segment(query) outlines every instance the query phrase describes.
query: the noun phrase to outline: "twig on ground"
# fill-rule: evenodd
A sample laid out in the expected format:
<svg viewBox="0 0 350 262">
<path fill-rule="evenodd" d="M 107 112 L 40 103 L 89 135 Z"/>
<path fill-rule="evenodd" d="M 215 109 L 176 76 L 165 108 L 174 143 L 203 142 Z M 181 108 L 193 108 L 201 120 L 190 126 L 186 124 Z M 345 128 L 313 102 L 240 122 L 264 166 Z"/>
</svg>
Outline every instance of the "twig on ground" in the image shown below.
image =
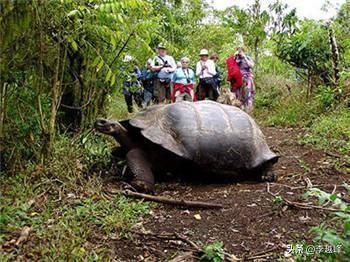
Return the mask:
<svg viewBox="0 0 350 262">
<path fill-rule="evenodd" d="M 185 252 L 177 256 L 169 261 L 170 262 L 183 262 L 189 260 L 187 259 L 191 259 L 191 261 L 196 257 L 194 256 L 192 251 L 187 251 L 189 252 Z"/>
<path fill-rule="evenodd" d="M 184 243 L 190 246 L 192 249 L 186 251 L 190 251 L 179 255 L 172 260 L 170 260 L 174 262 L 185 261 L 184 258 L 197 257 L 204 252 L 202 248 L 193 241 L 190 240 L 184 236 L 176 232 L 172 233 L 166 233 L 158 234 L 151 232 L 130 231 L 133 233 L 138 235 L 149 236 L 165 240 L 179 240 Z M 272 255 L 272 252 L 278 249 L 278 247 L 274 247 L 260 252 L 258 252 L 251 256 L 239 258 L 234 255 L 227 252 L 224 252 L 225 257 L 225 261 L 233 262 L 251 260 L 267 257 Z M 158 249 L 153 251 L 159 251 Z"/>
<path fill-rule="evenodd" d="M 321 206 L 317 206 L 304 203 L 291 201 L 287 199 L 282 196 L 278 196 L 281 197 L 284 202 L 288 205 L 294 207 L 302 209 L 320 209 L 330 211 L 339 211 L 339 209 L 323 207 Z M 275 197 L 278 195 L 271 192 L 270 189 L 269 183 L 267 183 L 267 192 L 274 197 Z"/>
<path fill-rule="evenodd" d="M 244 259 L 246 260 L 252 260 L 259 259 L 271 256 L 273 254 L 270 252 L 268 253 L 256 256 L 248 257 Z"/>
<path fill-rule="evenodd" d="M 331 194 L 332 196 L 336 191 L 337 187 L 335 184 Z M 330 200 L 329 200 L 325 202 L 322 206 L 326 206 L 332 201 Z"/>
<path fill-rule="evenodd" d="M 311 181 L 308 177 L 305 177 L 304 180 L 306 184 L 307 189 L 308 188 L 312 188 L 313 186 L 312 182 Z"/>
<path fill-rule="evenodd" d="M 274 251 L 280 247 L 276 246 L 274 247 L 273 247 L 269 249 L 258 252 L 250 256 L 250 258 L 261 255 L 272 252 L 273 251 Z"/>
<path fill-rule="evenodd" d="M 167 257 L 165 253 L 164 252 L 153 247 L 147 247 L 147 249 L 148 249 L 157 255 L 158 257 L 162 257 L 163 259 Z"/>
<path fill-rule="evenodd" d="M 197 244 L 185 237 L 175 232 L 174 235 L 180 240 L 188 244 L 198 251 L 201 251 L 202 250 Z"/>
<path fill-rule="evenodd" d="M 337 158 L 342 158 L 342 156 L 338 154 L 331 152 L 327 152 L 326 150 L 325 154 L 329 156 L 331 156 Z"/>
<path fill-rule="evenodd" d="M 193 248 L 191 249 L 193 249 L 198 252 L 202 251 L 202 249 L 195 243 L 184 236 L 180 235 L 180 234 L 175 232 L 173 233 L 168 233 L 156 234 L 152 232 L 147 232 L 131 231 L 132 233 L 140 235 L 149 236 L 161 239 L 168 240 L 179 240 L 182 242 L 187 244 Z"/>
<path fill-rule="evenodd" d="M 145 200 L 148 201 L 156 202 L 171 205 L 190 207 L 194 208 L 213 209 L 220 209 L 224 207 L 224 206 L 220 204 L 204 202 L 200 201 L 195 201 L 171 199 L 165 197 L 149 195 L 150 194 L 145 194 L 141 193 L 133 192 L 129 190 L 119 190 L 121 191 L 107 192 L 108 193 L 117 194 L 121 194 L 127 196 Z"/>
<path fill-rule="evenodd" d="M 303 189 L 305 189 L 305 186 L 301 186 L 295 187 L 280 183 L 276 183 L 274 182 L 270 184 L 273 185 L 277 185 L 281 186 L 286 187 L 292 190 Z"/>
</svg>

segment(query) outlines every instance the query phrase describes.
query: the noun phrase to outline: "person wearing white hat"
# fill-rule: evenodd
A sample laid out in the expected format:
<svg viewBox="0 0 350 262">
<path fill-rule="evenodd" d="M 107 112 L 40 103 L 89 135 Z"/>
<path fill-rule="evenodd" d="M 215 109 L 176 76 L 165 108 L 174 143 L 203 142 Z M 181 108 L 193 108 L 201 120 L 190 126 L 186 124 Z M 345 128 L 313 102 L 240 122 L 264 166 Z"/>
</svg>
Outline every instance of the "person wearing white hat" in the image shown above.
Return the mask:
<svg viewBox="0 0 350 262">
<path fill-rule="evenodd" d="M 216 83 L 214 77 L 217 74 L 214 61 L 209 59 L 209 54 L 207 49 L 201 49 L 199 54 L 200 58 L 200 60 L 197 64 L 196 69 L 196 74 L 199 78 L 198 95 L 198 100 L 203 100 L 207 98 L 208 98 L 215 101 L 217 98 L 217 94 L 216 90 L 217 88 Z"/>
<path fill-rule="evenodd" d="M 159 44 L 157 50 L 158 54 L 153 60 L 151 65 L 152 67 L 152 71 L 157 73 L 157 76 L 155 80 L 154 91 L 154 95 L 157 103 L 171 102 L 171 81 L 173 74 L 177 67 L 174 58 L 171 56 L 167 55 L 167 50 L 165 44 Z"/>
</svg>

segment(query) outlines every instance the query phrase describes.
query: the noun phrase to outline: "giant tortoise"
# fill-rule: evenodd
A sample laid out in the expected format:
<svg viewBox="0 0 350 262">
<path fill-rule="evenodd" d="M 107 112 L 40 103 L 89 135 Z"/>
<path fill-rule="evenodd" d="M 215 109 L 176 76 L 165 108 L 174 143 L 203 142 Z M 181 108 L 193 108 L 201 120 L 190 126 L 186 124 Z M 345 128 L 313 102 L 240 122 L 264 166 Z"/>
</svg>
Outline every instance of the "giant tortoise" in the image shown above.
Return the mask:
<svg viewBox="0 0 350 262">
<path fill-rule="evenodd" d="M 210 101 L 191 102 L 187 101 L 165 105 L 155 105 L 137 113 L 132 119 L 119 122 L 102 119 L 97 119 L 94 126 L 97 131 L 113 136 L 121 146 L 127 150 L 126 158 L 127 166 L 133 177 L 131 183 L 138 191 L 149 192 L 154 192 L 154 175 L 160 175 L 176 172 L 190 174 L 194 172 L 204 175 L 208 174 L 217 178 L 226 177 L 234 179 L 240 176 L 247 180 L 274 180 L 275 176 L 272 170 L 273 164 L 277 162 L 278 156 L 270 150 L 259 127 L 247 113 L 233 106 L 225 105 Z"/>
</svg>

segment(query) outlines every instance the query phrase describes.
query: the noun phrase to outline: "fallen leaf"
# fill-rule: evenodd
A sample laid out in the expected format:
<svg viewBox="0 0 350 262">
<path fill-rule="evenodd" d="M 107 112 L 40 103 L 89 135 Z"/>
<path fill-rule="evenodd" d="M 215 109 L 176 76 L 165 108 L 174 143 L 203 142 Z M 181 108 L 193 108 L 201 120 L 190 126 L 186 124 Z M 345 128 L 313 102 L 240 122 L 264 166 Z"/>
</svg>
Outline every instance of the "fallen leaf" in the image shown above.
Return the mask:
<svg viewBox="0 0 350 262">
<path fill-rule="evenodd" d="M 300 216 L 299 219 L 301 222 L 305 222 L 311 219 L 310 217 L 306 215 L 307 216 Z"/>
<path fill-rule="evenodd" d="M 30 232 L 32 229 L 31 227 L 25 226 L 22 230 L 20 236 L 17 240 L 15 244 L 16 246 L 20 245 L 20 244 L 28 239 Z"/>
<path fill-rule="evenodd" d="M 190 213 L 190 211 L 189 210 L 185 210 L 181 213 L 184 214 L 189 215 Z"/>
<path fill-rule="evenodd" d="M 76 195 L 73 193 L 68 193 L 67 196 L 67 198 L 76 198 Z"/>
<path fill-rule="evenodd" d="M 201 220 L 201 218 L 200 214 L 195 214 L 194 217 L 196 220 Z"/>
<path fill-rule="evenodd" d="M 256 207 L 258 205 L 254 203 L 253 203 L 246 206 L 251 207 Z"/>
</svg>

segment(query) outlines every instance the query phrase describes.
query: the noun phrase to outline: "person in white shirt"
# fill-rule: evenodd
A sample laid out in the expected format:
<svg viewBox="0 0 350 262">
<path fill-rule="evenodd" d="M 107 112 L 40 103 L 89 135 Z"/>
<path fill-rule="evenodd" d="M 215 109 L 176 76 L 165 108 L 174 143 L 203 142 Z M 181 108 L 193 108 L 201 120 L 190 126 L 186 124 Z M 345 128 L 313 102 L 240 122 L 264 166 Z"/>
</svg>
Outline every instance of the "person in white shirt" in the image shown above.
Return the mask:
<svg viewBox="0 0 350 262">
<path fill-rule="evenodd" d="M 170 87 L 173 74 L 177 67 L 175 60 L 172 56 L 167 55 L 167 50 L 164 44 L 159 44 L 157 50 L 158 54 L 153 60 L 151 64 L 151 69 L 153 72 L 157 72 L 157 76 L 155 80 L 154 87 L 154 96 L 157 103 L 171 102 L 171 87 Z"/>
<path fill-rule="evenodd" d="M 200 52 L 199 57 L 200 55 L 200 60 L 197 64 L 196 69 L 196 76 L 199 77 L 199 81 L 198 100 L 203 100 L 207 98 L 216 101 L 216 100 L 218 96 L 217 89 L 217 85 L 214 76 L 217 74 L 214 61 L 209 59 L 208 49 L 201 49 Z"/>
</svg>

